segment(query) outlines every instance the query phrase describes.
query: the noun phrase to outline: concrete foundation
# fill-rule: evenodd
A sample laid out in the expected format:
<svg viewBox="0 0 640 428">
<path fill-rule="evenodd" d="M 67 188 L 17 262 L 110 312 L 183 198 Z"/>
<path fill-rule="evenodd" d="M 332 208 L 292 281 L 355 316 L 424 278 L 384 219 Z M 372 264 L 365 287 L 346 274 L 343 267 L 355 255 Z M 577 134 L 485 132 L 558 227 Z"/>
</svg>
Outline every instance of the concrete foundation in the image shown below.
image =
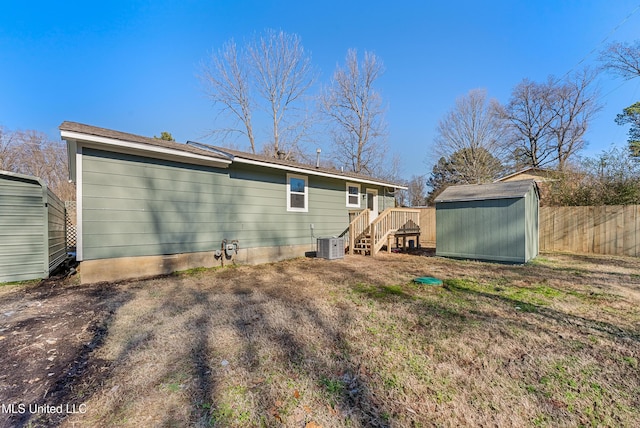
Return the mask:
<svg viewBox="0 0 640 428">
<path fill-rule="evenodd" d="M 202 267 L 208 268 L 232 264 L 256 264 L 272 262 L 304 256 L 308 251 L 315 251 L 315 246 L 307 245 L 271 247 L 265 247 L 242 249 L 231 259 L 215 259 L 213 251 L 209 252 L 187 253 L 170 255 L 127 257 L 110 259 L 88 260 L 81 262 L 79 268 L 81 283 L 86 284 L 107 281 L 114 281 L 155 276 L 193 268 Z"/>
</svg>

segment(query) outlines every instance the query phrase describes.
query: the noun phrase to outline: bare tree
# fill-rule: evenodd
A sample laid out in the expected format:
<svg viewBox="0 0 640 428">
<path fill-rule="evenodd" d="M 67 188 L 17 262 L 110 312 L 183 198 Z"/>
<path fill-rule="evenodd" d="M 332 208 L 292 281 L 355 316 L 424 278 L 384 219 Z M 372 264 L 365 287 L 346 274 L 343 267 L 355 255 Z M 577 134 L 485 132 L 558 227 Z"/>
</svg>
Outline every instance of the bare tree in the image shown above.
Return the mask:
<svg viewBox="0 0 640 428">
<path fill-rule="evenodd" d="M 640 77 L 640 40 L 636 40 L 633 44 L 616 42 L 609 45 L 605 50 L 601 52 L 600 59 L 603 64 L 604 68 L 628 80 L 636 77 Z M 631 124 L 628 142 L 632 157 L 640 160 L 640 103 L 637 102 L 625 108 L 622 114 L 618 114 L 615 121 L 620 125 Z"/>
<path fill-rule="evenodd" d="M 480 89 L 470 90 L 467 95 L 457 99 L 454 107 L 440 120 L 436 129 L 435 146 L 435 154 L 442 158 L 451 159 L 455 156 L 458 162 L 450 164 L 458 168 L 464 169 L 457 174 L 465 177 L 465 181 L 471 183 L 479 183 L 494 180 L 502 171 L 501 163 L 493 160 L 502 158 L 504 149 L 503 138 L 504 129 L 494 113 L 496 101 L 487 101 L 486 90 Z"/>
<path fill-rule="evenodd" d="M 626 79 L 631 79 L 640 76 L 640 39 L 631 44 L 618 42 L 610 44 L 606 49 L 601 52 L 600 59 L 606 69 Z"/>
<path fill-rule="evenodd" d="M 541 84 L 525 79 L 513 89 L 509 103 L 505 106 L 497 109 L 499 117 L 504 121 L 509 132 L 507 140 L 512 152 L 516 168 L 527 166 L 540 167 L 550 162 L 553 158 L 553 151 L 551 147 L 552 134 L 551 125 L 554 118 L 553 112 L 549 108 L 548 100 L 550 92 L 550 83 Z"/>
<path fill-rule="evenodd" d="M 321 97 L 321 110 L 330 123 L 330 130 L 333 140 L 333 157 L 338 165 L 344 165 L 353 172 L 374 175 L 379 174 L 386 152 L 386 125 L 381 97 L 374 87 L 384 70 L 383 63 L 375 54 L 365 51 L 362 62 L 358 61 L 357 51 L 351 48 L 347 53 L 344 67 L 338 66 L 333 76 L 330 87 L 326 88 Z"/>
<path fill-rule="evenodd" d="M 16 142 L 15 133 L 9 131 L 0 125 L 0 170 L 12 171 L 15 172 L 19 166 L 19 152 L 16 147 Z"/>
<path fill-rule="evenodd" d="M 508 144 L 517 168 L 528 166 L 536 167 L 553 166 L 560 170 L 564 169 L 569 159 L 575 156 L 585 145 L 584 137 L 590 121 L 600 109 L 597 90 L 592 85 L 595 74 L 586 70 L 561 81 L 549 77 L 545 83 L 537 83 L 525 79 L 515 87 L 507 105 L 496 110 L 508 129 L 508 138 L 505 140 Z"/>
<path fill-rule="evenodd" d="M 248 52 L 251 59 L 251 70 L 256 83 L 256 89 L 267 102 L 265 108 L 270 118 L 272 131 L 271 151 L 272 155 L 277 157 L 282 150 L 286 153 L 285 157 L 296 151 L 298 143 L 302 137 L 302 133 L 296 131 L 306 131 L 305 119 L 292 125 L 292 121 L 288 121 L 290 113 L 302 99 L 306 91 L 310 88 L 314 81 L 314 76 L 310 57 L 303 47 L 299 36 L 281 31 L 267 30 L 263 35 L 253 41 L 248 48 Z"/>
<path fill-rule="evenodd" d="M 576 155 L 585 145 L 584 137 L 590 121 L 601 108 L 597 100 L 598 92 L 592 89 L 592 83 L 595 78 L 595 74 L 585 70 L 564 83 L 556 85 L 551 92 L 548 99 L 549 107 L 553 117 L 550 128 L 553 139 L 550 147 L 554 152 L 558 171 L 564 170 L 568 160 Z"/>
<path fill-rule="evenodd" d="M 247 57 L 246 53 L 239 53 L 236 43 L 232 40 L 224 44 L 222 48 L 210 56 L 208 63 L 202 63 L 200 79 L 204 87 L 205 92 L 214 105 L 219 105 L 222 112 L 228 113 L 239 123 L 241 127 L 223 128 L 217 129 L 212 132 L 224 138 L 231 133 L 239 133 L 246 136 L 249 142 L 252 153 L 256 153 L 255 140 L 252 122 L 252 113 L 253 105 L 250 87 Z"/>
<path fill-rule="evenodd" d="M 21 131 L 9 131 L 0 127 L 0 169 L 33 176 L 43 179 L 55 194 L 63 200 L 75 200 L 75 189 L 73 184 L 68 181 L 68 164 L 66 148 L 62 142 L 56 142 L 49 140 L 45 134 L 33 130 Z"/>
<path fill-rule="evenodd" d="M 247 137 L 252 153 L 258 152 L 253 124 L 254 114 L 259 110 L 266 112 L 269 118 L 271 135 L 262 150 L 268 156 L 288 158 L 300 153 L 299 144 L 304 138 L 310 126 L 310 117 L 303 112 L 304 95 L 312 85 L 315 79 L 309 54 L 304 50 L 299 36 L 275 30 L 267 30 L 239 48 L 232 39 L 228 42 L 203 65 L 200 78 L 204 85 L 206 93 L 213 103 L 221 107 L 221 112 L 230 114 L 236 121 L 236 126 L 216 129 L 213 133 L 224 139 L 231 134 L 238 133 Z"/>
<path fill-rule="evenodd" d="M 409 181 L 407 185 L 408 200 L 409 206 L 424 206 L 426 203 L 427 193 L 426 184 L 426 180 L 424 176 L 413 175 Z"/>
</svg>

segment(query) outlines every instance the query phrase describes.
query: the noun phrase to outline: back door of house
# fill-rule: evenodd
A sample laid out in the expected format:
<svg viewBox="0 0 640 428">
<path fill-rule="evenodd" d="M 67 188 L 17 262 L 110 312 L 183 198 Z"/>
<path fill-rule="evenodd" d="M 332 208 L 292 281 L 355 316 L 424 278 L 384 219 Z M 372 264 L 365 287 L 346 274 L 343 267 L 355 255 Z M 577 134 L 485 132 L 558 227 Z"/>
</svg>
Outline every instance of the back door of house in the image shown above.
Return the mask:
<svg viewBox="0 0 640 428">
<path fill-rule="evenodd" d="M 366 189 L 367 203 L 367 208 L 370 212 L 369 214 L 370 222 L 373 222 L 378 215 L 378 193 L 377 189 Z"/>
</svg>

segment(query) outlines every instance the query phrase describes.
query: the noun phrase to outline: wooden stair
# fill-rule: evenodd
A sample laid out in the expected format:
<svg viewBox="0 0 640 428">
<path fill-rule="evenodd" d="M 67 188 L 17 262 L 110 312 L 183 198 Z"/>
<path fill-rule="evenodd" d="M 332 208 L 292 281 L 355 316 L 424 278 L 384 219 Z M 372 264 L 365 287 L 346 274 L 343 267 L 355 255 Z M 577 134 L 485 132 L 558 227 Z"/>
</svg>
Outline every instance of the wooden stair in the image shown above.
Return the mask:
<svg viewBox="0 0 640 428">
<path fill-rule="evenodd" d="M 354 253 L 358 253 L 364 255 L 371 254 L 371 234 L 367 234 L 358 239 L 354 245 L 353 251 Z"/>
<path fill-rule="evenodd" d="M 351 212 L 349 228 L 347 229 L 349 238 L 348 242 L 350 254 L 358 253 L 364 255 L 374 255 L 380 251 L 385 244 L 387 245 L 387 250 L 390 251 L 391 239 L 397 235 L 403 237 L 403 241 L 408 236 L 414 236 L 419 237 L 419 218 L 420 212 L 414 209 L 398 208 L 387 208 L 372 222 L 369 221 L 369 210 L 367 209 L 357 212 Z"/>
</svg>

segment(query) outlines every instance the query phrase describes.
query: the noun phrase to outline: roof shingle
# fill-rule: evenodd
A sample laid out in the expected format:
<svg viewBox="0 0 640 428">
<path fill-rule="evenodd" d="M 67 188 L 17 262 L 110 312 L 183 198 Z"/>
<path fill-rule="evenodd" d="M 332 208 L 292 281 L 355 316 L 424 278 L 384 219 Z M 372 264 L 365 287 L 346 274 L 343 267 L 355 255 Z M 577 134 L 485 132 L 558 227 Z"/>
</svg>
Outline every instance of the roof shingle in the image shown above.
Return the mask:
<svg viewBox="0 0 640 428">
<path fill-rule="evenodd" d="M 58 127 L 62 131 L 74 132 L 123 141 L 144 144 L 176 150 L 192 153 L 217 159 L 227 159 L 225 156 L 184 144 L 176 142 L 174 142 L 127 133 L 74 122 L 65 121 Z"/>
</svg>

